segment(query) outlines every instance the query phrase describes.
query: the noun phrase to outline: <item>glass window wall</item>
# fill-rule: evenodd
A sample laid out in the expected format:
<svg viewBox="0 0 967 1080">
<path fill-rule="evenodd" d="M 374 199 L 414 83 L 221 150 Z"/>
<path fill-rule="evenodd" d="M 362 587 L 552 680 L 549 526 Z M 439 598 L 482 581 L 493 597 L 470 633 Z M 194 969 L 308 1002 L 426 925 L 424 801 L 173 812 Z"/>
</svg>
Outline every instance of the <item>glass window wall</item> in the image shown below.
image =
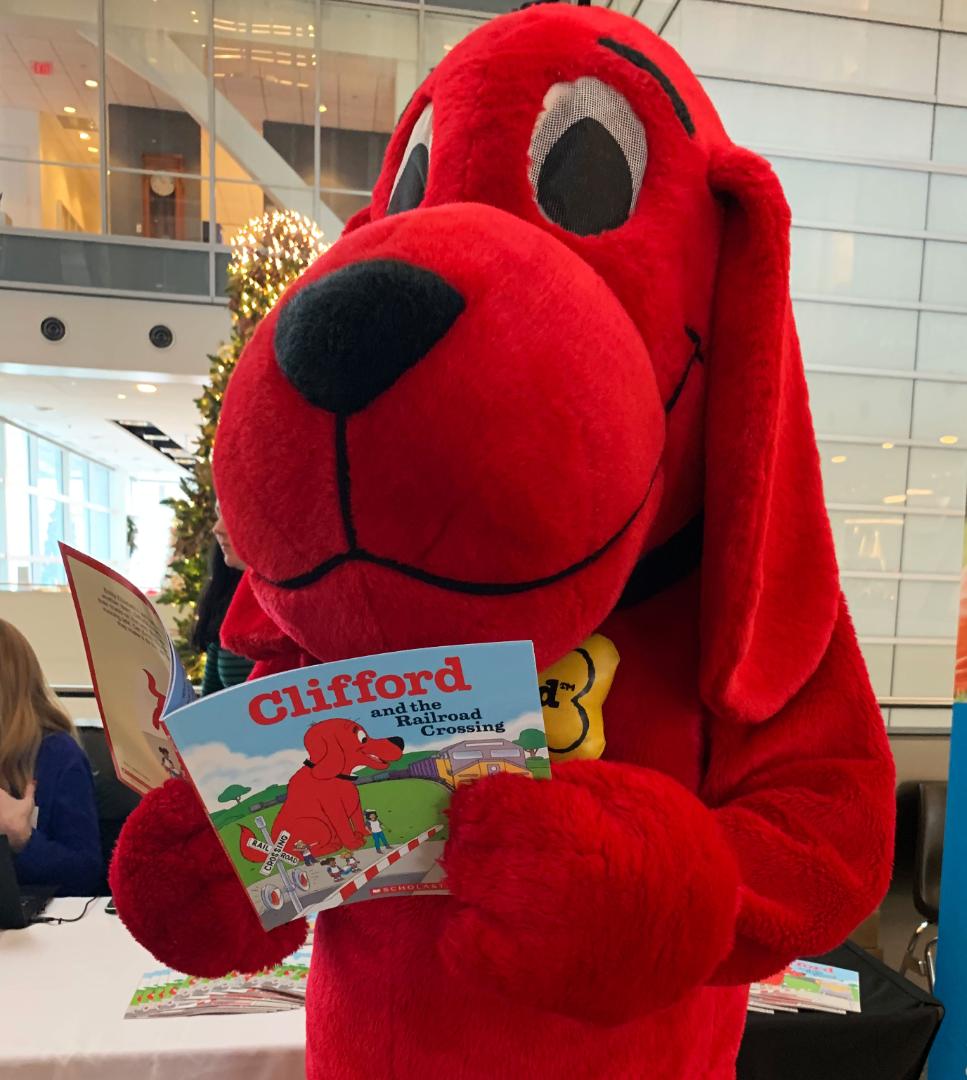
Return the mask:
<svg viewBox="0 0 967 1080">
<path fill-rule="evenodd" d="M 116 549 L 120 509 L 113 495 L 112 473 L 108 468 L 9 423 L 0 423 L 0 493 L 0 584 L 4 587 L 53 586 L 66 584 L 58 543 L 63 540 L 106 562 L 116 561 L 122 554 Z"/>
</svg>

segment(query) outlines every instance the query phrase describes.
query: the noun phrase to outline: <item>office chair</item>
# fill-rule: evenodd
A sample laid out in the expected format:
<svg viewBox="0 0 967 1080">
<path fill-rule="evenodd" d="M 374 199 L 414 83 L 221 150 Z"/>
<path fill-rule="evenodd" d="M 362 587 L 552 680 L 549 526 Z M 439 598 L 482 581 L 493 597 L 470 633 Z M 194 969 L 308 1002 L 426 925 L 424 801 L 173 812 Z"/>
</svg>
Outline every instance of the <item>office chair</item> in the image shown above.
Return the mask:
<svg viewBox="0 0 967 1080">
<path fill-rule="evenodd" d="M 81 745 L 90 763 L 94 776 L 95 798 L 97 809 L 105 872 L 100 895 L 109 895 L 106 877 L 106 871 L 124 821 L 141 799 L 138 795 L 117 779 L 104 731 L 99 727 L 78 727 L 78 733 Z"/>
<path fill-rule="evenodd" d="M 947 782 L 931 781 L 917 784 L 919 809 L 914 866 L 913 895 L 915 906 L 924 919 L 913 932 L 900 967 L 900 975 L 913 970 L 925 978 L 932 993 L 936 972 L 937 924 L 939 915 L 941 874 L 947 794 Z"/>
</svg>

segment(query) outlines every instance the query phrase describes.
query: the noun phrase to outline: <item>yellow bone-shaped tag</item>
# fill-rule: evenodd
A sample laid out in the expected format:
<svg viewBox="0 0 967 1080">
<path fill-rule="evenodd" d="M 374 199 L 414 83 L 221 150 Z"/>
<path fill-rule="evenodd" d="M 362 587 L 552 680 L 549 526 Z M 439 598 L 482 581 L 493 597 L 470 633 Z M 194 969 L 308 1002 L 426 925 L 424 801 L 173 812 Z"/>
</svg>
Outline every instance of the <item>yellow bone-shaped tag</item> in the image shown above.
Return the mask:
<svg viewBox="0 0 967 1080">
<path fill-rule="evenodd" d="M 605 736 L 603 720 L 603 705 L 611 687 L 620 658 L 614 644 L 601 634 L 594 634 L 576 649 L 571 651 L 540 675 L 540 695 L 549 751 L 552 763 L 578 759 L 598 759 L 605 749 Z"/>
</svg>

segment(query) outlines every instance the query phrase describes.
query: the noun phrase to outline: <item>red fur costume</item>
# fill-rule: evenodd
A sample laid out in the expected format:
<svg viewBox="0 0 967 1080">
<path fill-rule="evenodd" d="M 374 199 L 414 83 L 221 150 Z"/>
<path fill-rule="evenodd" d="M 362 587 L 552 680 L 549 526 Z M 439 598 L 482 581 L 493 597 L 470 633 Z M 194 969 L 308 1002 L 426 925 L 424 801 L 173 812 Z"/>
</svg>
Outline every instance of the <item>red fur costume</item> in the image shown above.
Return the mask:
<svg viewBox="0 0 967 1080">
<path fill-rule="evenodd" d="M 698 82 L 671 48 L 637 23 L 609 11 L 547 4 L 493 20 L 454 49 L 413 97 L 390 144 L 372 203 L 264 320 L 231 380 L 218 435 L 215 476 L 229 533 L 251 570 L 223 631 L 230 647 L 266 658 L 260 671 L 399 648 L 478 640 L 532 638 L 543 668 L 601 629 L 622 655 L 605 713 L 605 758 L 560 765 L 549 784 L 486 778 L 455 796 L 445 857 L 452 897 L 380 900 L 319 917 L 307 1007 L 308 1073 L 315 1080 L 422 1076 L 722 1080 L 733 1077 L 748 981 L 839 943 L 878 902 L 889 878 L 894 777 L 882 724 L 838 584 L 788 290 L 788 209 L 769 165 L 731 143 Z M 301 941 L 301 924 L 263 933 L 186 784 L 175 780 L 145 799 L 124 830 L 111 875 L 117 906 L 132 932 L 165 962 L 199 974 L 258 967 L 283 956 Z"/>
</svg>

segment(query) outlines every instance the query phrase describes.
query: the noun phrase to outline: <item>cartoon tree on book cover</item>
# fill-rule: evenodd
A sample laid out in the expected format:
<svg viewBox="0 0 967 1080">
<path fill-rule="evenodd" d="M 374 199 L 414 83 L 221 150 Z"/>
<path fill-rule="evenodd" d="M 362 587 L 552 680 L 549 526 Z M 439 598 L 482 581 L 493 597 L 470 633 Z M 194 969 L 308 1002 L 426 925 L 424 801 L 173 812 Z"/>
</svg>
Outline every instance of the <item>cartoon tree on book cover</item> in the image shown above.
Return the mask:
<svg viewBox="0 0 967 1080">
<path fill-rule="evenodd" d="M 187 746 L 176 736 L 182 755 L 224 845 L 265 926 L 270 929 L 301 913 L 372 897 L 445 890 L 443 873 L 437 861 L 446 838 L 444 809 L 456 788 L 495 773 L 541 779 L 551 775 L 530 650 L 528 664 L 515 679 L 499 661 L 501 646 L 470 647 L 432 671 L 380 675 L 363 661 L 355 674 L 335 674 L 326 686 L 309 668 L 272 679 L 239 696 L 230 716 L 220 715 L 190 729 L 207 740 Z M 459 661 L 472 657 L 472 685 Z M 411 679 L 426 675 L 416 694 Z"/>
</svg>

